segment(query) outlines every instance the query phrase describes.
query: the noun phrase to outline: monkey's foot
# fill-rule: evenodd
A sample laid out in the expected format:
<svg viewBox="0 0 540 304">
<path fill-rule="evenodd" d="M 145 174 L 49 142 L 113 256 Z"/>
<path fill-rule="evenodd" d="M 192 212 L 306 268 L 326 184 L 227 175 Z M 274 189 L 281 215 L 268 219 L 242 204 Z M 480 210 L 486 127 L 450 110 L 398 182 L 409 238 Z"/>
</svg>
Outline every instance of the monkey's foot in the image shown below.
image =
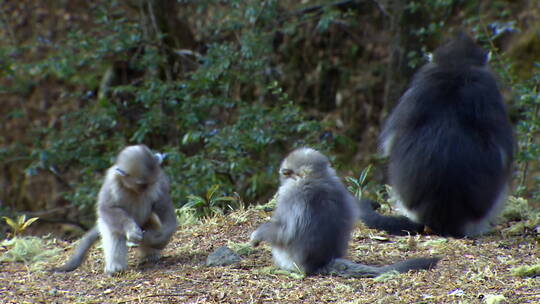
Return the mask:
<svg viewBox="0 0 540 304">
<path fill-rule="evenodd" d="M 140 256 L 139 265 L 141 265 L 149 263 L 155 264 L 156 263 L 160 260 L 161 256 L 160 251 L 161 253 L 161 250 L 153 248 L 145 247 L 140 247 Z"/>
<path fill-rule="evenodd" d="M 118 275 L 124 272 L 127 268 L 127 267 L 128 266 L 117 263 L 113 263 L 110 265 L 106 265 L 104 270 L 107 275 L 111 276 Z"/>
<path fill-rule="evenodd" d="M 160 259 L 161 258 L 160 254 L 156 254 L 154 255 L 149 255 L 142 257 L 139 261 L 139 265 L 149 264 L 153 264 L 157 263 Z"/>
</svg>

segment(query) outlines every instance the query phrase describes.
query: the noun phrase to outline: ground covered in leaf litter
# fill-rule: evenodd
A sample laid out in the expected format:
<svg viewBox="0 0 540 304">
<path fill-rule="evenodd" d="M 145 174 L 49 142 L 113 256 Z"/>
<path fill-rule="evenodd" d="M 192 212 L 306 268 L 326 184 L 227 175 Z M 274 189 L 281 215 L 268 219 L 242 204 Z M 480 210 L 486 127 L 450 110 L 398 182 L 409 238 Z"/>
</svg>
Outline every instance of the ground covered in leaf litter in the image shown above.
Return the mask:
<svg viewBox="0 0 540 304">
<path fill-rule="evenodd" d="M 434 236 L 402 237 L 388 236 L 383 233 L 365 228 L 359 223 L 350 245 L 348 258 L 356 262 L 381 265 L 412 257 L 425 256 L 439 256 L 443 258 L 434 270 L 395 275 L 379 279 L 318 276 L 307 277 L 278 270 L 272 266 L 270 249 L 265 245 L 252 250 L 245 245 L 250 233 L 261 223 L 269 219 L 271 212 L 251 208 L 207 220 L 202 223 L 180 228 L 158 264 L 138 266 L 134 253 L 131 249 L 129 270 L 121 276 L 109 277 L 103 273 L 102 252 L 95 245 L 85 263 L 76 271 L 69 273 L 51 273 L 18 263 L 0 263 L 0 303 L 488 303 L 492 299 L 504 297 L 505 301 L 491 303 L 540 303 L 540 278 L 522 278 L 512 275 L 510 269 L 519 266 L 540 263 L 540 245 L 534 236 L 507 237 L 498 232 L 478 239 L 455 240 Z M 205 267 L 205 261 L 208 254 L 224 244 L 244 254 L 240 264 L 224 267 Z M 61 264 L 73 250 L 69 242 L 56 241 L 55 246 L 65 249 L 62 254 L 50 262 L 51 266 Z"/>
</svg>

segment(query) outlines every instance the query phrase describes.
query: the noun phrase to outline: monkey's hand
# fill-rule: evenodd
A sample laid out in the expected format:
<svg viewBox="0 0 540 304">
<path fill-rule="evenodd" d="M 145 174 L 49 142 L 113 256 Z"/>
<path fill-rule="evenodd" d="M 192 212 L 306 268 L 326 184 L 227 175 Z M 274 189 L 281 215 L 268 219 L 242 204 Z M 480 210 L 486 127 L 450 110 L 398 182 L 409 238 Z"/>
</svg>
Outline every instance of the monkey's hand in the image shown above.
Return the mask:
<svg viewBox="0 0 540 304">
<path fill-rule="evenodd" d="M 250 245 L 254 247 L 257 247 L 260 243 L 262 241 L 260 237 L 259 228 L 251 233 L 250 240 Z"/>
<path fill-rule="evenodd" d="M 271 222 L 266 222 L 261 225 L 253 232 L 252 233 L 250 237 L 250 245 L 254 247 L 259 246 L 260 242 L 265 240 L 265 236 L 268 235 L 270 230 L 271 230 L 272 224 Z"/>
<path fill-rule="evenodd" d="M 127 231 L 126 236 L 127 240 L 133 243 L 137 243 L 136 244 L 140 243 L 143 239 L 143 232 L 139 226 L 135 224 L 133 224 L 131 228 Z"/>
</svg>

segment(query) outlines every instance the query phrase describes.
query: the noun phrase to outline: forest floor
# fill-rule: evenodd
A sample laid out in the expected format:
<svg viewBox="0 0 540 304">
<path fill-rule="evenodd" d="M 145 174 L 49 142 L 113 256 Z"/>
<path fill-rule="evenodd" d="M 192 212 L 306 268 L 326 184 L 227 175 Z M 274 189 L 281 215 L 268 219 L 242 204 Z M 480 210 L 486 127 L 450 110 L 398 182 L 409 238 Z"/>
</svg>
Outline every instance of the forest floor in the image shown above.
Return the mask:
<svg viewBox="0 0 540 304">
<path fill-rule="evenodd" d="M 383 280 L 367 278 L 346 278 L 326 276 L 305 277 L 277 270 L 272 264 L 269 247 L 264 245 L 247 252 L 239 264 L 223 267 L 205 267 L 206 256 L 217 248 L 226 245 L 233 249 L 246 243 L 251 232 L 261 223 L 270 217 L 272 213 L 249 207 L 225 216 L 208 219 L 198 224 L 180 227 L 158 263 L 154 265 L 137 266 L 135 250 L 130 250 L 129 270 L 120 276 L 110 277 L 103 273 L 102 253 L 98 246 L 94 246 L 84 264 L 72 273 L 53 273 L 28 267 L 21 263 L 0 263 L 0 303 L 540 303 L 540 278 L 521 278 L 513 275 L 510 270 L 518 266 L 540 263 L 540 245 L 534 236 L 505 237 L 499 232 L 476 239 L 450 239 L 433 236 L 403 237 L 388 236 L 383 233 L 368 229 L 359 223 L 350 242 L 348 258 L 356 262 L 379 265 L 392 263 L 407 258 L 423 256 L 441 256 L 441 260 L 435 269 L 388 276 Z M 72 253 L 72 243 L 58 240 L 52 246 L 63 249 L 61 254 L 53 258 L 47 267 L 58 266 Z M 489 302 L 495 296 L 504 296 L 505 302 Z M 498 231 L 506 227 L 499 226 Z"/>
</svg>

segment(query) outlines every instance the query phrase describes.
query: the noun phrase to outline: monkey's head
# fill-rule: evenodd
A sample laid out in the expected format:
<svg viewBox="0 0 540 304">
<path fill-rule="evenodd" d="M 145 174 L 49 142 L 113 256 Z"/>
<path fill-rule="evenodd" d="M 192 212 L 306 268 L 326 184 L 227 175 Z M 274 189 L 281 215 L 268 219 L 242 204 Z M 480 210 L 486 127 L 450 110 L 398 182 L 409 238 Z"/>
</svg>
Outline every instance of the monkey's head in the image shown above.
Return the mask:
<svg viewBox="0 0 540 304">
<path fill-rule="evenodd" d="M 318 151 L 311 148 L 304 147 L 293 151 L 284 159 L 280 167 L 280 180 L 282 184 L 289 180 L 298 180 L 306 178 L 315 178 L 327 176 L 329 173 L 334 172 L 330 166 L 330 163 L 327 157 Z"/>
<path fill-rule="evenodd" d="M 142 192 L 146 190 L 157 181 L 159 173 L 159 161 L 146 145 L 135 145 L 126 147 L 119 154 L 115 166 L 116 173 L 119 180 L 123 186 L 132 191 L 138 192 Z"/>
<path fill-rule="evenodd" d="M 436 65 L 453 67 L 474 66 L 483 66 L 487 64 L 488 58 L 488 53 L 486 52 L 475 43 L 473 39 L 463 32 L 458 32 L 453 39 L 446 44 L 436 49 L 433 55 L 433 61 Z"/>
</svg>

